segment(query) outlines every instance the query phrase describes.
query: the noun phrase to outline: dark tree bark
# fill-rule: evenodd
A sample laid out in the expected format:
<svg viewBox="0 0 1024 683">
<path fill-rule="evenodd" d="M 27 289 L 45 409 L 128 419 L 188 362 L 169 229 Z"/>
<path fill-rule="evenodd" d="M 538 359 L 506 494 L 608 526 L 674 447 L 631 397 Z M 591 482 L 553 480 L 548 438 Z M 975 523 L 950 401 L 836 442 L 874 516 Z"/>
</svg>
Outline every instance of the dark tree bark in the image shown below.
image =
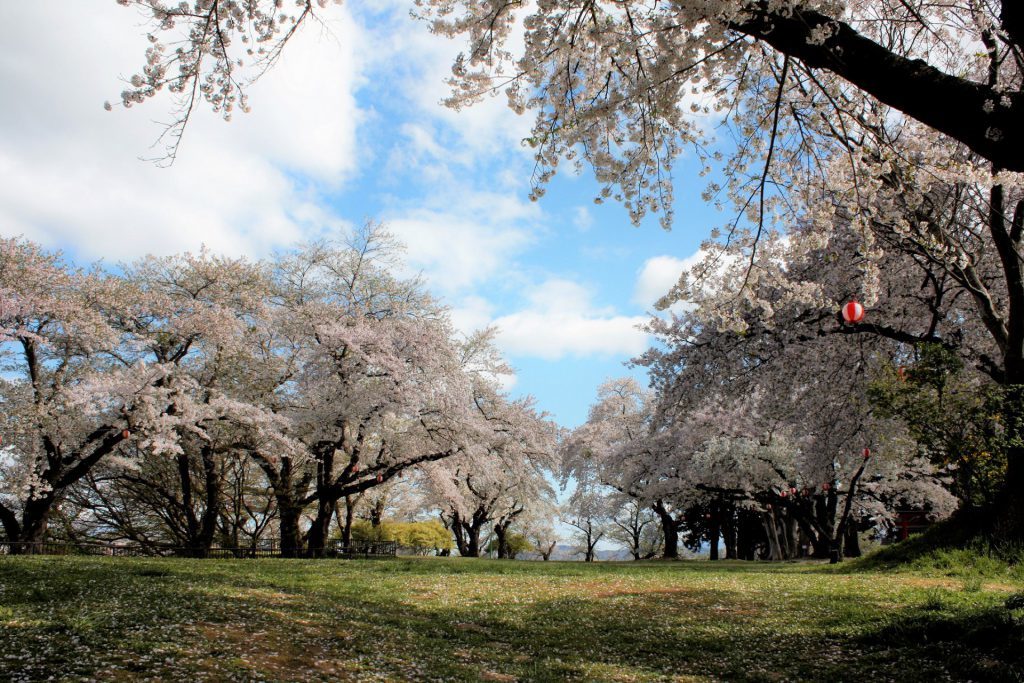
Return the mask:
<svg viewBox="0 0 1024 683">
<path fill-rule="evenodd" d="M 652 509 L 658 514 L 661 524 L 664 537 L 664 543 L 663 558 L 668 559 L 678 559 L 679 555 L 678 549 L 680 522 L 672 514 L 668 509 L 663 501 L 659 500 L 652 505 Z"/>
<path fill-rule="evenodd" d="M 801 61 L 809 67 L 829 70 L 880 101 L 965 144 L 984 158 L 1007 170 L 1024 171 L 1024 127 L 1019 124 L 1024 118 L 1024 94 L 1016 92 L 1004 93 L 991 86 L 946 74 L 920 60 L 907 59 L 861 35 L 846 23 L 812 10 L 798 9 L 786 14 L 770 10 L 767 0 L 759 0 L 750 4 L 746 17 L 730 26 L 735 30 L 770 45 L 781 53 Z M 1019 8 L 1005 9 L 1012 2 L 1005 2 L 1002 20 L 1019 29 Z M 823 27 L 834 27 L 834 33 L 820 45 L 810 39 L 815 30 Z M 1010 106 L 990 106 L 989 102 L 1003 102 L 1003 96 Z"/>
<path fill-rule="evenodd" d="M 735 504 L 731 502 L 723 502 L 721 523 L 722 533 L 726 551 L 726 559 L 738 560 L 737 537 L 737 529 Z"/>
</svg>

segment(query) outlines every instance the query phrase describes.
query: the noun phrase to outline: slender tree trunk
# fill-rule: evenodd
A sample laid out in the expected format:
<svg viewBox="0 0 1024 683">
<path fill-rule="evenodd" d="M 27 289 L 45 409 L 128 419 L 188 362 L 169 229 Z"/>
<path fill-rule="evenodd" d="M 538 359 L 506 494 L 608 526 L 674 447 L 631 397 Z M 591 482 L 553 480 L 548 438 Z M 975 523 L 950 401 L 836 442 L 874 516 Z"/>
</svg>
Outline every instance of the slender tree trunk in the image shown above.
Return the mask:
<svg viewBox="0 0 1024 683">
<path fill-rule="evenodd" d="M 347 549 L 351 547 L 351 534 L 354 518 L 356 506 L 356 502 L 353 496 L 345 496 L 345 515 L 341 530 L 342 546 Z"/>
<path fill-rule="evenodd" d="M 722 504 L 722 529 L 726 551 L 726 560 L 732 560 L 738 559 L 737 544 L 736 522 L 735 505 L 730 502 Z"/>
<path fill-rule="evenodd" d="M 379 528 L 382 523 L 386 506 L 386 501 L 384 496 L 379 496 L 374 501 L 370 509 L 370 518 L 371 526 L 375 529 Z"/>
<path fill-rule="evenodd" d="M 719 560 L 720 517 L 720 501 L 713 500 L 710 507 L 709 534 L 709 559 L 713 561 Z"/>
<path fill-rule="evenodd" d="M 546 551 L 542 550 L 540 551 L 543 561 L 549 561 L 552 554 L 556 546 L 556 542 L 552 541 L 548 546 Z"/>
</svg>

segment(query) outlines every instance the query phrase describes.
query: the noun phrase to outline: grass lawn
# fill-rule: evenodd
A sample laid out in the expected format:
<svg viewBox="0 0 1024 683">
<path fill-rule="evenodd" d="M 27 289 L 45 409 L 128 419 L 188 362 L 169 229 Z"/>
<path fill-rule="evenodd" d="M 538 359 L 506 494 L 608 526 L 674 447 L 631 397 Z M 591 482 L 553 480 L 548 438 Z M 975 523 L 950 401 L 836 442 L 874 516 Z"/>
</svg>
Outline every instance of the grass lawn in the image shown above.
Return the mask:
<svg viewBox="0 0 1024 683">
<path fill-rule="evenodd" d="M 1008 596 L 1024 589 L 1020 571 L 929 567 L 897 572 L 845 563 L 838 572 L 822 565 L 685 562 L 582 564 L 429 558 L 343 561 L 0 557 L 0 680 L 296 680 L 601 680 L 613 681 L 802 680 L 855 681 L 1024 680 L 1024 610 L 1005 607 Z"/>
</svg>

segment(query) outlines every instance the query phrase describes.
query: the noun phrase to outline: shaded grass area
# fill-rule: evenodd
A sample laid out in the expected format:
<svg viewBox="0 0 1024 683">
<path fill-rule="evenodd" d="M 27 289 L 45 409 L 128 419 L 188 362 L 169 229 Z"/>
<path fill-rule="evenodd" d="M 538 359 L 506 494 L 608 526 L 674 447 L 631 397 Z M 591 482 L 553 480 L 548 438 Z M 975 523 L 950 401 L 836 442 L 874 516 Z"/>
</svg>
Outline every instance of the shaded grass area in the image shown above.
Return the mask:
<svg viewBox="0 0 1024 683">
<path fill-rule="evenodd" d="M 426 558 L 367 561 L 212 560 L 0 557 L 0 679 L 197 680 L 433 680 L 770 681 L 793 680 L 1024 680 L 1024 612 L 1004 606 L 1018 583 L 964 587 L 951 580 L 918 574 L 891 574 L 857 568 L 847 573 L 824 572 L 820 565 L 691 562 L 580 564 Z"/>
<path fill-rule="evenodd" d="M 904 572 L 955 577 L 967 580 L 1005 580 L 1024 584 L 1024 548 L 986 541 L 974 526 L 959 518 L 954 517 L 900 543 L 888 546 L 843 566 L 840 571 L 867 571 Z"/>
</svg>

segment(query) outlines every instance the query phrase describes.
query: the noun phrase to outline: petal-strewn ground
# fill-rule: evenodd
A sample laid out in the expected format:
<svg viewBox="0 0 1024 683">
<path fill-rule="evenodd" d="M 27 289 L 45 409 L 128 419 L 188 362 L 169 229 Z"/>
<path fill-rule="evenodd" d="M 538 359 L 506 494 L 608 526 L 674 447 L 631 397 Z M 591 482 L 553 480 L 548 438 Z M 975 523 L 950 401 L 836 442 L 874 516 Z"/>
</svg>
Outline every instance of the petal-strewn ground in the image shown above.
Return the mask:
<svg viewBox="0 0 1024 683">
<path fill-rule="evenodd" d="M 429 558 L 370 561 L 206 560 L 165 559 L 0 557 L 0 680 L 137 680 L 589 680 L 612 681 L 803 680 L 852 681 L 1021 680 L 1024 651 L 1024 612 L 1006 608 L 1007 595 L 1023 587 L 1017 575 L 952 577 L 931 573 L 836 572 L 817 564 L 675 562 L 580 564 Z"/>
</svg>

